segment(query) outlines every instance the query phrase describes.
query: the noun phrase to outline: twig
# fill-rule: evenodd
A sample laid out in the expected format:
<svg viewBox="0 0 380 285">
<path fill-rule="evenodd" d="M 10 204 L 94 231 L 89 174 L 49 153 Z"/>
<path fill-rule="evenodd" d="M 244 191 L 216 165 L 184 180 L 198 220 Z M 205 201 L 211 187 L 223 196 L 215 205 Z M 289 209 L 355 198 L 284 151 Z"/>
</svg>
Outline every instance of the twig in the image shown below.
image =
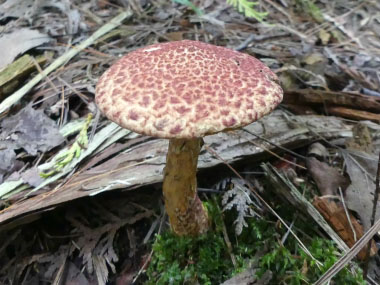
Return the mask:
<svg viewBox="0 0 380 285">
<path fill-rule="evenodd" d="M 374 226 L 369 229 L 349 251 L 348 251 L 327 271 L 320 278 L 314 285 L 321 285 L 323 284 L 332 278 L 338 273 L 339 273 L 342 268 L 349 263 L 372 238 L 380 229 L 380 218 L 374 225 Z"/>
<path fill-rule="evenodd" d="M 250 131 L 246 129 L 242 129 L 246 132 L 262 140 L 275 147 L 285 151 L 286 152 L 290 153 L 295 156 L 304 160 L 305 160 L 305 157 L 294 152 L 286 148 L 274 143 L 269 140 Z M 281 160 L 293 165 L 302 169 L 307 169 L 303 166 L 288 160 L 278 155 L 262 145 L 263 144 L 258 144 L 253 141 L 250 139 L 246 138 L 246 140 L 253 144 L 257 147 L 260 148 Z"/>
<path fill-rule="evenodd" d="M 306 35 L 303 33 L 288 26 L 281 24 L 276 24 L 275 27 L 286 31 L 297 36 L 301 39 L 308 43 L 313 43 L 314 41 L 310 36 Z"/>
<path fill-rule="evenodd" d="M 63 86 L 60 88 L 62 89 L 61 96 L 61 114 L 59 122 L 59 128 L 61 128 L 64 122 L 65 103 L 65 91 Z"/>
<path fill-rule="evenodd" d="M 147 258 L 144 263 L 141 267 L 137 274 L 134 278 L 132 282 L 132 284 L 136 284 L 135 283 L 140 276 L 144 271 L 149 262 L 150 262 L 153 255 L 153 250 L 151 250 Z M 166 212 L 164 212 L 164 208 L 162 206 L 161 208 L 162 214 L 160 223 L 159 228 L 157 234 L 159 235 L 161 232 L 162 227 L 164 222 L 166 218 Z"/>
<path fill-rule="evenodd" d="M 235 255 L 233 253 L 232 246 L 229 238 L 228 235 L 225 223 L 224 222 L 223 218 L 221 219 L 222 227 L 222 231 L 223 235 L 227 248 L 229 254 L 233 265 L 235 269 L 237 268 L 237 264 Z M 222 215 L 222 212 L 217 203 L 215 196 L 213 196 L 213 199 L 216 205 L 220 215 Z"/>
<path fill-rule="evenodd" d="M 57 79 L 60 81 L 66 86 L 81 99 L 84 103 L 89 104 L 89 102 L 86 95 L 85 95 L 79 91 L 77 90 L 71 85 L 63 79 L 61 77 L 57 76 Z"/>
<path fill-rule="evenodd" d="M 96 130 L 99 123 L 100 115 L 100 110 L 99 112 L 98 108 L 94 108 L 96 109 L 95 114 L 94 122 L 89 136 L 89 143 L 91 143 L 95 135 Z"/>
<path fill-rule="evenodd" d="M 59 93 L 59 91 L 57 87 L 50 78 L 49 76 L 45 76 L 47 81 L 52 88 L 56 93 Z M 41 67 L 38 63 L 34 57 L 31 57 L 31 58 L 33 62 L 33 63 L 38 71 L 38 72 L 42 74 L 43 72 L 42 68 Z"/>
<path fill-rule="evenodd" d="M 266 2 L 270 5 L 272 6 L 281 13 L 287 17 L 290 23 L 293 23 L 294 22 L 292 18 L 289 14 L 289 13 L 285 12 L 287 11 L 281 7 L 276 3 L 270 0 L 263 0 Z"/>
<path fill-rule="evenodd" d="M 332 23 L 340 30 L 346 35 L 353 41 L 358 44 L 360 48 L 364 49 L 364 47 L 359 38 L 355 36 L 354 32 L 351 31 L 345 28 L 343 24 L 336 18 L 332 17 L 329 15 L 325 13 L 324 12 L 323 16 L 325 20 L 330 22 Z M 364 3 L 363 1 L 362 5 Z"/>
<path fill-rule="evenodd" d="M 354 230 L 351 219 L 348 212 L 344 199 L 341 187 L 338 187 L 339 192 L 342 204 L 343 204 L 343 207 L 348 221 L 351 229 L 353 233 L 353 237 L 355 242 L 357 241 L 356 231 Z M 372 223 L 371 227 L 373 225 Z"/>
<path fill-rule="evenodd" d="M 261 41 L 270 39 L 275 38 L 288 36 L 291 34 L 287 33 L 279 33 L 281 34 L 271 35 L 262 35 L 252 34 L 247 38 L 240 44 L 234 49 L 237 51 L 241 51 L 247 48 L 252 42 L 257 41 Z"/>
<path fill-rule="evenodd" d="M 244 131 L 264 141 L 273 146 L 291 154 L 296 157 L 301 158 L 299 159 L 305 160 L 306 158 L 306 157 L 299 154 L 289 149 L 278 144 L 274 143 L 270 140 L 262 136 L 258 135 L 251 131 L 245 128 L 243 128 L 243 132 Z"/>
<path fill-rule="evenodd" d="M 376 181 L 376 188 L 374 196 L 372 213 L 371 220 L 371 227 L 374 225 L 377 207 L 377 203 L 379 198 L 380 190 L 380 151 L 379 153 L 378 164 L 377 168 Z M 372 243 L 371 239 L 368 243 L 363 271 L 363 277 L 366 278 L 368 273 L 368 269 L 370 253 L 371 249 L 371 241 Z"/>
<path fill-rule="evenodd" d="M 307 170 L 307 168 L 303 166 L 293 162 L 280 156 L 274 152 L 269 149 L 265 147 L 261 144 L 259 144 L 249 139 L 247 139 L 248 141 L 257 147 L 262 149 L 280 160 L 285 162 L 294 166 L 302 169 Z"/>
<path fill-rule="evenodd" d="M 281 241 L 281 245 L 283 246 L 287 239 L 290 233 L 290 232 L 288 229 L 282 238 Z M 296 216 L 292 222 L 289 227 L 290 229 L 293 228 L 294 224 L 298 217 L 298 211 L 296 215 Z"/>
<path fill-rule="evenodd" d="M 105 34 L 121 24 L 124 20 L 132 15 L 131 9 L 121 13 L 106 24 L 97 30 L 94 34 L 84 41 L 78 45 L 74 47 L 67 52 L 62 55 L 58 58 L 44 70 L 38 74 L 31 80 L 21 88 L 14 93 L 3 101 L 0 105 L 0 115 L 6 112 L 10 107 L 16 103 L 32 89 L 36 85 L 45 77 L 53 71 L 66 63 L 80 52 L 92 44 L 99 38 Z"/>
</svg>

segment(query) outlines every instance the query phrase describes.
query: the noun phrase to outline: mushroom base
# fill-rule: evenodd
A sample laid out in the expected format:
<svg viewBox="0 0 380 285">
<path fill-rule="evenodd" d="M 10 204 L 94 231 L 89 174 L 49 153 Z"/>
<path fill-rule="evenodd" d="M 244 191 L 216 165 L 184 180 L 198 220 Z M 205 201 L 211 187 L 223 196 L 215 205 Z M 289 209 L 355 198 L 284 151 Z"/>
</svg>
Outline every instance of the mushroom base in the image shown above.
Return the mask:
<svg viewBox="0 0 380 285">
<path fill-rule="evenodd" d="M 170 139 L 166 165 L 164 172 L 163 191 L 166 210 L 168 214 L 172 230 L 178 235 L 185 236 L 183 235 L 194 236 L 207 232 L 209 226 L 209 220 L 207 212 L 197 194 L 197 181 L 196 176 L 198 157 L 203 141 L 200 137 L 193 139 Z"/>
</svg>

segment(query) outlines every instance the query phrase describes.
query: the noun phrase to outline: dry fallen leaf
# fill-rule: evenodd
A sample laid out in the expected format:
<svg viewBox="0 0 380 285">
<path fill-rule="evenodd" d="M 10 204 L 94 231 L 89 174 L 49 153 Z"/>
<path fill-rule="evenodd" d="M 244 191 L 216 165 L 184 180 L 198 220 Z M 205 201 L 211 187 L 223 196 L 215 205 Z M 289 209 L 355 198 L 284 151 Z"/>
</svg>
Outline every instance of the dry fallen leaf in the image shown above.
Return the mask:
<svg viewBox="0 0 380 285">
<path fill-rule="evenodd" d="M 36 30 L 32 30 L 27 28 L 23 28 L 15 31 L 11 33 L 0 36 L 0 47 L 8 47 L 1 50 L 0 56 L 0 70 L 7 66 L 8 64 L 12 63 L 15 58 L 19 55 L 25 52 L 30 49 L 41 45 L 51 40 L 48 36 L 43 34 Z"/>
<path fill-rule="evenodd" d="M 3 176 L 9 173 L 10 170 L 13 169 L 14 163 L 16 159 L 16 154 L 13 150 L 1 149 L 4 146 L 0 145 L 0 184 L 3 180 Z"/>
<path fill-rule="evenodd" d="M 347 188 L 345 196 L 346 204 L 349 209 L 356 212 L 360 218 L 366 232 L 370 228 L 373 205 L 375 186 L 374 180 L 377 167 L 377 156 L 360 151 L 355 151 L 351 150 L 350 154 L 346 153 L 343 155 L 348 173 L 351 179 L 351 185 Z M 376 221 L 380 218 L 380 203 L 377 201 Z"/>
<path fill-rule="evenodd" d="M 44 114 L 42 110 L 34 110 L 31 106 L 27 106 L 15 115 L 4 119 L 1 123 L 1 128 L 0 139 L 5 142 L 8 150 L 18 149 L 22 148 L 31 155 L 36 155 L 38 151 L 45 152 L 62 143 L 64 139 L 60 133 L 54 121 Z"/>
<path fill-rule="evenodd" d="M 310 157 L 306 159 L 306 165 L 313 179 L 317 185 L 320 192 L 322 196 L 327 195 L 338 195 L 338 188 L 341 187 L 342 191 L 346 189 L 349 183 L 348 179 L 341 174 L 338 169 L 334 168 L 323 162 L 321 162 L 314 157 Z"/>
<path fill-rule="evenodd" d="M 313 156 L 317 158 L 322 161 L 323 160 L 328 156 L 328 152 L 325 146 L 318 142 L 311 144 L 310 147 L 308 149 L 308 156 Z"/>
<path fill-rule="evenodd" d="M 321 29 L 319 33 L 319 37 L 323 45 L 326 45 L 329 41 L 331 37 L 331 34 L 325 30 L 323 29 Z"/>
</svg>

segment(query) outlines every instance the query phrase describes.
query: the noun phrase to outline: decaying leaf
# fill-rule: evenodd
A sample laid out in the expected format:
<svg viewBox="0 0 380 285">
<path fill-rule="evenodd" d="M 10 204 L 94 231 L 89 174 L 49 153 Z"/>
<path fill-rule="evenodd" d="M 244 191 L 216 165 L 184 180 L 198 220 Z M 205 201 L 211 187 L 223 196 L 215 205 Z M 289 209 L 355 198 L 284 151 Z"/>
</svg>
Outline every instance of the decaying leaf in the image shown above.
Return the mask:
<svg viewBox="0 0 380 285">
<path fill-rule="evenodd" d="M 23 148 L 29 155 L 36 155 L 38 151 L 45 152 L 62 143 L 64 139 L 60 133 L 54 121 L 45 115 L 42 110 L 35 110 L 30 106 L 24 108 L 16 114 L 3 120 L 1 124 L 2 131 L 0 135 L 0 139 L 8 143 L 7 150 L 12 151 L 11 146 L 15 149 Z"/>
<path fill-rule="evenodd" d="M 314 157 L 308 157 L 306 160 L 306 165 L 313 179 L 317 185 L 321 195 L 337 195 L 339 186 L 343 191 L 348 187 L 349 183 L 348 179 L 341 174 L 338 169 L 332 167 L 325 163 L 320 161 Z"/>
<path fill-rule="evenodd" d="M 3 177 L 4 175 L 9 173 L 9 170 L 13 168 L 15 160 L 16 160 L 16 155 L 14 151 L 13 150 L 9 150 L 3 149 L 5 150 L 0 149 L 0 184 L 3 180 Z"/>
<path fill-rule="evenodd" d="M 322 161 L 323 160 L 328 156 L 328 152 L 325 146 L 318 142 L 311 144 L 308 149 L 308 156 L 313 156 L 317 158 Z"/>
<path fill-rule="evenodd" d="M 318 197 L 316 197 L 313 202 L 313 204 L 324 217 L 332 227 L 351 249 L 355 242 L 363 236 L 363 226 L 359 224 L 357 220 L 352 216 L 354 215 L 349 214 L 350 222 L 347 218 L 347 215 L 342 205 L 329 200 Z M 358 257 L 361 260 L 365 260 L 366 256 L 366 247 L 359 252 Z M 371 241 L 371 256 L 375 255 L 377 250 L 374 241 Z M 355 231 L 355 234 L 352 232 Z"/>
<path fill-rule="evenodd" d="M 22 28 L 15 31 L 11 33 L 0 36 L 0 46 L 5 47 L 10 47 L 2 50 L 0 54 L 0 70 L 5 67 L 12 62 L 19 55 L 25 52 L 30 49 L 41 45 L 49 41 L 50 39 L 48 36 L 41 33 L 39 31 L 26 28 Z"/>
<path fill-rule="evenodd" d="M 2 20 L 7 17 L 18 18 L 22 16 L 26 15 L 29 10 L 33 9 L 33 0 L 8 0 L 6 1 L 0 5 L 0 20 Z"/>
<path fill-rule="evenodd" d="M 368 126 L 362 123 L 359 123 L 354 126 L 352 130 L 353 134 L 352 138 L 347 140 L 345 144 L 348 149 L 362 151 L 368 153 L 372 153 L 374 149 L 372 141 L 371 133 L 370 132 Z"/>
<path fill-rule="evenodd" d="M 348 188 L 347 187 L 345 198 L 347 207 L 351 210 L 356 212 L 360 218 L 366 232 L 370 228 L 373 205 L 375 186 L 374 180 L 377 167 L 377 159 L 376 155 L 368 154 L 364 152 L 352 150 L 350 153 L 343 153 L 348 175 L 350 176 L 352 182 Z M 377 201 L 376 221 L 380 218 L 380 202 Z"/>
<path fill-rule="evenodd" d="M 21 174 L 22 180 L 32 186 L 35 187 L 39 186 L 43 181 L 43 179 L 40 175 L 39 171 L 37 167 L 32 167 Z"/>
<path fill-rule="evenodd" d="M 375 186 L 374 182 L 377 168 L 377 159 L 376 155 L 373 155 L 374 147 L 371 134 L 367 125 L 363 123 L 357 123 L 352 130 L 353 134 L 353 138 L 346 141 L 346 146 L 349 151 L 343 153 L 348 173 L 352 181 L 346 192 L 346 201 L 348 208 L 356 212 L 359 216 L 363 224 L 365 230 L 368 230 L 370 226 L 370 221 L 372 214 Z M 377 202 L 376 221 L 380 216 L 380 203 Z"/>
</svg>

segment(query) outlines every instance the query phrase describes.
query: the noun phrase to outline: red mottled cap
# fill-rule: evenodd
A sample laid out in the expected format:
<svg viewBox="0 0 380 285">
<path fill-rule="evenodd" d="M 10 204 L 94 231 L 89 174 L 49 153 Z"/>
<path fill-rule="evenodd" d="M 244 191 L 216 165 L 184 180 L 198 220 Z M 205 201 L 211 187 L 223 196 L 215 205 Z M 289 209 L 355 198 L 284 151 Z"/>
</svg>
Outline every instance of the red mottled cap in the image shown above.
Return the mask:
<svg viewBox="0 0 380 285">
<path fill-rule="evenodd" d="M 187 138 L 200 137 L 230 129 L 238 128 L 250 124 L 273 110 L 282 100 L 283 92 L 274 73 L 266 66 L 254 57 L 222 47 L 195 41 L 186 40 L 174 42 L 155 44 L 132 52 L 123 57 L 108 69 L 100 78 L 96 87 L 96 102 L 101 111 L 111 120 L 123 127 L 142 134 L 165 138 Z"/>
</svg>

